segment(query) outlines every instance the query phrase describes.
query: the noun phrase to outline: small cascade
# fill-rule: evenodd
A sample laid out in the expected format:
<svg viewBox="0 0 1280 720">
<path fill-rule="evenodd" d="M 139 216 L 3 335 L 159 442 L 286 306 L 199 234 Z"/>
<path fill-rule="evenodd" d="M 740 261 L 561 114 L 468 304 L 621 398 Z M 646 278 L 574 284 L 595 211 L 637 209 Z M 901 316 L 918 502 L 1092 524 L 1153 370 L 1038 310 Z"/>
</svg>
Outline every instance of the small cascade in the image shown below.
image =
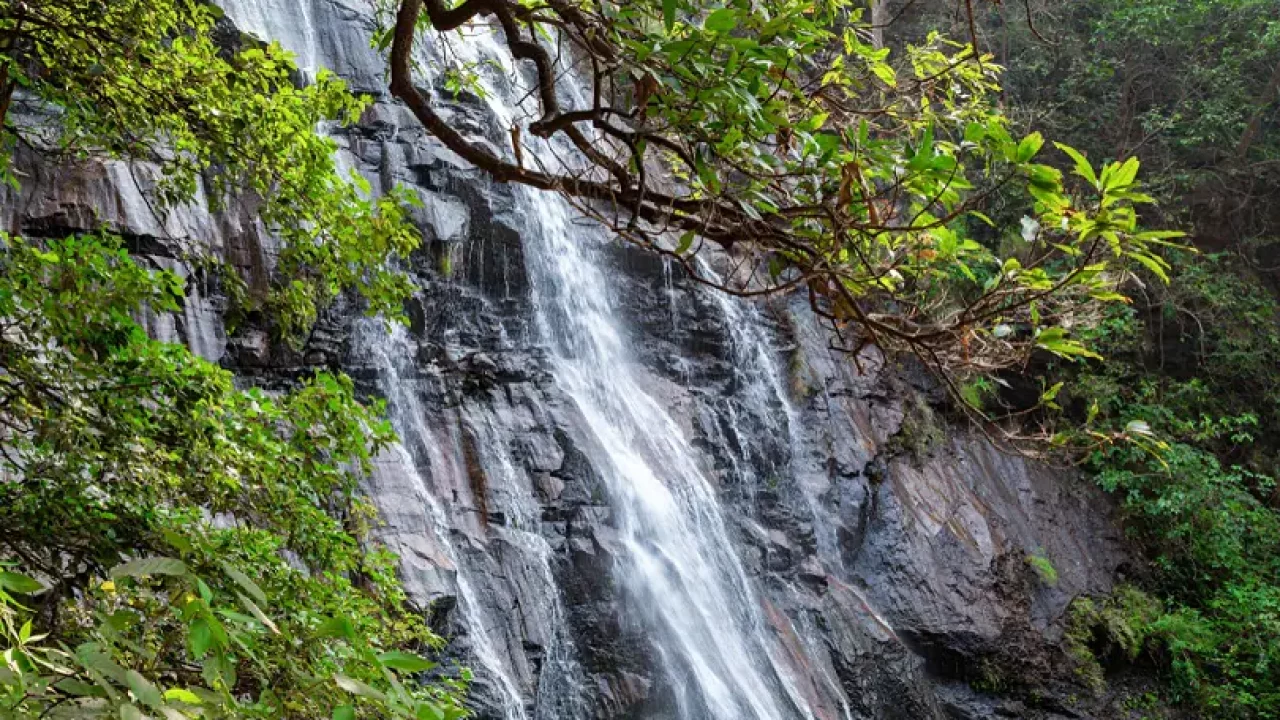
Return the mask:
<svg viewBox="0 0 1280 720">
<path fill-rule="evenodd" d="M 420 463 L 429 468 L 432 478 L 457 477 L 466 470 L 459 467 L 461 452 L 445 452 L 458 449 L 457 443 L 442 439 L 437 431 L 427 424 L 428 415 L 419 401 L 411 375 L 413 356 L 405 329 L 398 327 L 387 333 L 379 321 L 365 321 L 359 331 L 359 346 L 366 348 L 371 363 L 377 368 L 379 389 L 387 400 L 388 413 L 400 440 L 390 451 L 401 455 L 399 466 L 409 473 L 420 500 L 425 504 L 437 546 L 443 550 L 448 565 L 453 569 L 459 610 L 464 618 L 474 657 L 481 667 L 475 669 L 493 683 L 500 697 L 504 720 L 529 720 L 520 688 L 498 651 L 489 630 L 495 623 L 486 613 L 476 593 L 470 567 L 461 557 L 453 537 L 457 513 L 447 512 L 438 497 L 438 492 L 417 469 Z"/>
<path fill-rule="evenodd" d="M 786 464 L 771 469 L 776 473 L 784 473 L 798 479 L 799 488 L 815 522 L 814 529 L 820 557 L 838 566 L 840 560 L 834 523 L 820 522 L 822 502 L 818 495 L 820 489 L 805 481 L 803 473 L 796 472 L 796 464 L 805 459 L 799 456 L 804 450 L 800 414 L 792 400 L 787 376 L 778 364 L 758 307 L 716 291 L 706 293 L 711 297 L 724 317 L 731 343 L 735 370 L 742 389 L 739 395 L 763 425 L 765 439 L 785 444 Z M 712 279 L 719 280 L 714 270 L 699 259 L 699 269 Z M 752 433 L 742 430 L 740 437 L 749 438 Z"/>
</svg>

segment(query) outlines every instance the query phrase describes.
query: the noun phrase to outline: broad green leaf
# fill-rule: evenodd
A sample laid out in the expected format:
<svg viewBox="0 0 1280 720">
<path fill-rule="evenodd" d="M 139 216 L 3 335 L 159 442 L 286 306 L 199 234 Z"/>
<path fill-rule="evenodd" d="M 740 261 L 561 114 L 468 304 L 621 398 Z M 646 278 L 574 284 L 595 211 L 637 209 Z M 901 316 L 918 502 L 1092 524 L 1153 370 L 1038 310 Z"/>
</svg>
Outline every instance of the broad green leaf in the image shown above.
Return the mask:
<svg viewBox="0 0 1280 720">
<path fill-rule="evenodd" d="M 1143 265 L 1165 283 L 1170 281 L 1167 271 L 1167 264 L 1156 256 L 1151 255 L 1144 253 L 1135 252 L 1128 255 Z"/>
<path fill-rule="evenodd" d="M 677 0 L 663 0 L 663 20 L 666 31 L 669 33 L 673 30 L 675 22 Z"/>
<path fill-rule="evenodd" d="M 722 8 L 711 12 L 704 22 L 704 28 L 715 33 L 724 34 L 728 33 L 734 29 L 738 23 L 738 10 L 731 8 Z"/>
<path fill-rule="evenodd" d="M 335 683 L 343 690 L 357 696 L 384 701 L 387 699 L 384 693 L 361 681 L 339 674 L 334 676 Z"/>
<path fill-rule="evenodd" d="M 126 670 L 119 665 L 97 643 L 84 643 L 75 650 L 75 658 L 87 669 L 93 671 L 122 685 L 127 685 Z"/>
<path fill-rule="evenodd" d="M 262 589 L 246 575 L 242 572 L 228 563 L 223 563 L 224 572 L 236 582 L 260 606 L 266 606 L 269 604 L 266 596 Z"/>
<path fill-rule="evenodd" d="M 198 618 L 189 626 L 188 637 L 192 654 L 198 659 L 203 658 L 213 643 L 214 635 L 208 621 L 204 618 Z"/>
<path fill-rule="evenodd" d="M 436 664 L 417 655 L 401 651 L 389 651 L 378 656 L 379 661 L 386 667 L 407 672 L 421 672 L 434 668 Z"/>
<path fill-rule="evenodd" d="M 158 710 L 164 708 L 164 697 L 154 684 L 135 670 L 127 670 L 125 676 L 126 684 L 136 699 L 145 705 Z"/>
<path fill-rule="evenodd" d="M 1055 142 L 1054 144 L 1058 149 L 1066 154 L 1074 161 L 1076 174 L 1086 180 L 1096 188 L 1100 185 L 1099 180 L 1088 160 L 1084 157 L 1082 153 L 1071 147 L 1062 143 Z"/>
<path fill-rule="evenodd" d="M 355 640 L 355 632 L 354 627 L 349 619 L 343 616 L 336 616 L 327 620 L 318 627 L 314 634 L 316 638 L 327 637 L 338 637 L 350 640 Z"/>
<path fill-rule="evenodd" d="M 355 720 L 356 715 L 354 706 L 348 704 L 335 707 L 331 716 L 331 720 Z"/>
<path fill-rule="evenodd" d="M 874 63 L 871 67 L 872 71 L 882 82 L 891 87 L 896 87 L 897 83 L 896 74 L 892 67 L 884 63 Z"/>
<path fill-rule="evenodd" d="M 11 592 L 23 594 L 30 594 L 37 593 L 43 590 L 44 586 L 38 581 L 28 576 L 13 572 L 5 571 L 0 571 L 0 587 Z"/>
<path fill-rule="evenodd" d="M 1103 185 L 1103 190 L 1120 190 L 1129 187 L 1134 182 L 1140 165 L 1139 160 L 1135 157 L 1131 157 L 1122 163 L 1118 164 L 1111 164 L 1115 168 L 1113 172 Z"/>
<path fill-rule="evenodd" d="M 103 689 L 95 685 L 88 684 L 72 678 L 65 678 L 55 683 L 55 687 L 60 691 L 69 695 L 91 697 L 105 697 L 106 693 Z"/>
<path fill-rule="evenodd" d="M 1034 132 L 1027 136 L 1018 144 L 1016 154 L 1016 161 L 1020 163 L 1030 161 L 1039 151 L 1044 143 L 1044 137 L 1038 132 Z"/>
<path fill-rule="evenodd" d="M 125 577 L 143 577 L 155 575 L 182 576 L 188 574 L 187 566 L 182 561 L 171 558 L 157 556 L 130 561 L 113 567 L 108 574 L 114 579 L 119 579 Z"/>
<path fill-rule="evenodd" d="M 428 702 L 420 702 L 415 709 L 415 720 L 445 720 L 446 716 L 444 710 L 434 703 Z"/>
<path fill-rule="evenodd" d="M 694 231 L 691 230 L 684 233 L 681 237 L 674 251 L 676 255 L 684 255 L 691 247 L 696 235 Z"/>
<path fill-rule="evenodd" d="M 183 688 L 170 688 L 164 692 L 164 698 L 167 700 L 175 701 L 191 705 L 199 705 L 203 703 L 202 698 L 191 691 Z"/>
</svg>

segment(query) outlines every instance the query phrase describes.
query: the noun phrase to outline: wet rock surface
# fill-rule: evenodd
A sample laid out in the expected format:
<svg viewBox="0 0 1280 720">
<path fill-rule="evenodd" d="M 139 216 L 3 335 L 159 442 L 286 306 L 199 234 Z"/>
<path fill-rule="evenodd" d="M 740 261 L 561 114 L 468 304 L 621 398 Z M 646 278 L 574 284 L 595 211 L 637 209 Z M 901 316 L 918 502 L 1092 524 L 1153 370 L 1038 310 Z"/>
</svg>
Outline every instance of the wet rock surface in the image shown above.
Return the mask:
<svg viewBox="0 0 1280 720">
<path fill-rule="evenodd" d="M 644 388 L 671 414 L 720 498 L 735 551 L 756 592 L 777 654 L 796 670 L 791 684 L 818 718 L 1013 718 L 1104 717 L 1066 699 L 1077 691 L 1057 647 L 1072 598 L 1106 592 L 1129 560 L 1106 498 L 1070 473 L 1001 454 L 981 438 L 940 419 L 908 372 L 867 349 L 857 363 L 828 349 L 828 337 L 798 301 L 779 299 L 754 307 L 714 297 L 663 262 L 632 247 L 602 247 L 599 258 L 616 282 L 613 302 Z M 377 537 L 398 552 L 408 594 L 446 639 L 446 658 L 477 669 L 472 704 L 479 718 L 510 718 L 513 693 L 527 718 L 676 718 L 681 682 L 650 645 L 639 608 L 614 578 L 620 548 L 616 514 L 591 456 L 589 427 L 556 379 L 533 313 L 521 218 L 508 187 L 494 185 L 430 139 L 383 91 L 382 65 L 368 48 L 369 8 L 341 0 L 227 2 L 229 18 L 284 42 L 307 67 L 332 66 L 358 89 L 380 95 L 358 127 L 338 133 L 342 160 L 382 191 L 405 184 L 425 201 L 414 218 L 428 242 L 411 261 L 422 290 L 407 306 L 411 327 L 391 341 L 345 301 L 328 312 L 300 352 L 273 343 L 267 327 L 250 323 L 228 339 L 220 318 L 227 304 L 210 281 L 191 273 L 187 307 L 178 317 L 144 317 L 155 336 L 181 342 L 239 372 L 246 381 L 281 387 L 316 365 L 343 369 L 370 395 L 387 395 L 393 367 L 404 444 L 380 459 L 366 487 L 383 515 Z M 0 225 L 11 231 L 44 236 L 105 227 L 127 236 L 139 257 L 168 268 L 190 244 L 214 250 L 259 284 L 271 274 L 271 238 L 245 206 L 213 214 L 196 206 L 159 217 L 145 198 L 155 170 L 113 163 L 57 164 L 27 150 L 16 158 L 25 175 L 21 192 L 0 194 Z M 992 697 L 975 690 L 987 673 L 1022 668 L 1008 683 L 1038 681 L 1037 701 Z M 463 98 L 452 110 L 482 133 L 494 129 L 482 109 Z M 1058 577 L 1047 583 L 1027 562 L 1033 555 L 1050 561 Z"/>
</svg>

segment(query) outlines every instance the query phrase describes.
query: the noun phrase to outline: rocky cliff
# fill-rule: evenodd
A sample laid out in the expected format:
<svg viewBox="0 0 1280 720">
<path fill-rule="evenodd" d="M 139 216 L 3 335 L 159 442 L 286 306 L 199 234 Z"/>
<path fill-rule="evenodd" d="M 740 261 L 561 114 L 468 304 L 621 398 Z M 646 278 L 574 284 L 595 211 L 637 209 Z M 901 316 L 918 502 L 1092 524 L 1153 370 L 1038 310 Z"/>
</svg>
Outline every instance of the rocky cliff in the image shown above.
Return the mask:
<svg viewBox="0 0 1280 720">
<path fill-rule="evenodd" d="M 448 642 L 445 657 L 476 670 L 473 704 L 480 718 L 894 718 L 1113 717 L 1101 701 L 1078 702 L 1059 644 L 1071 599 L 1108 591 L 1127 558 L 1106 499 L 1071 474 L 1000 454 L 982 439 L 940 418 L 927 384 L 868 348 L 858 362 L 828 349 L 828 337 L 799 303 L 781 297 L 756 307 L 710 294 L 658 259 L 548 215 L 543 200 L 489 181 L 431 140 L 386 93 L 381 61 L 368 47 L 371 11 L 358 0 L 233 0 L 223 32 L 233 39 L 242 31 L 283 42 L 306 68 L 329 66 L 378 99 L 357 128 L 335 130 L 344 162 L 382 190 L 406 184 L 425 201 L 415 218 L 427 241 L 412 270 L 422 289 L 409 305 L 410 328 L 390 332 L 341 303 L 327 314 L 300 352 L 276 345 L 254 319 L 228 338 L 215 282 L 187 269 L 189 300 L 181 316 L 147 318 L 151 331 L 236 370 L 247 382 L 281 386 L 314 365 L 337 367 L 356 377 L 366 393 L 387 397 L 403 443 L 381 459 L 367 488 L 384 515 L 379 537 L 399 553 L 409 594 Z M 246 204 L 215 214 L 197 206 L 159 216 L 147 200 L 153 169 L 121 163 L 55 164 L 29 148 L 19 155 L 23 188 L 0 197 L 0 219 L 7 230 L 39 236 L 108 226 L 129 238 L 136 253 L 172 269 L 186 247 L 211 248 L 257 284 L 271 272 L 272 241 Z M 463 96 L 448 104 L 454 121 L 500 146 L 507 122 L 489 101 Z M 643 514 L 626 483 L 646 479 L 674 495 L 672 507 Z M 654 530 L 657 519 L 674 523 L 666 538 Z M 1054 573 L 1037 572 L 1030 558 L 1047 560 Z M 574 313 L 602 314 L 587 328 Z M 490 80 L 509 85 L 508 69 Z M 590 277 L 564 274 L 587 266 Z"/>
</svg>

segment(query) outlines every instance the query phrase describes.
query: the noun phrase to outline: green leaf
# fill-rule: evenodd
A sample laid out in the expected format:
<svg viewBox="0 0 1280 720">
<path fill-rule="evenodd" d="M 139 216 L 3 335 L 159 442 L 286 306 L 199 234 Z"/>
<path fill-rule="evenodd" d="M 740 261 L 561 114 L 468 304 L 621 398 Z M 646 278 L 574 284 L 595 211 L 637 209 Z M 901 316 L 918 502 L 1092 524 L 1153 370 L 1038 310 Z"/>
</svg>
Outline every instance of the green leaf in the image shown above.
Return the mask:
<svg viewBox="0 0 1280 720">
<path fill-rule="evenodd" d="M 126 670 L 120 666 L 97 643 L 85 643 L 76 649 L 75 656 L 80 663 L 87 669 L 113 680 L 122 685 L 127 685 Z"/>
<path fill-rule="evenodd" d="M 141 710 L 131 703 L 126 703 L 120 707 L 119 712 L 121 720 L 145 720 L 145 716 L 141 711 Z"/>
<path fill-rule="evenodd" d="M 990 217 L 983 213 L 976 210 L 971 210 L 968 214 L 979 219 L 980 220 L 990 227 L 995 228 L 996 226 L 994 221 Z"/>
<path fill-rule="evenodd" d="M 445 712 L 436 704 L 428 702 L 423 702 L 418 704 L 415 710 L 415 720 L 446 720 Z"/>
<path fill-rule="evenodd" d="M 54 687 L 60 691 L 69 695 L 88 697 L 105 697 L 106 693 L 102 688 L 70 678 L 65 678 L 55 683 Z"/>
<path fill-rule="evenodd" d="M 1071 147 L 1062 143 L 1053 143 L 1058 149 L 1066 154 L 1074 161 L 1076 174 L 1086 180 L 1096 188 L 1099 186 L 1099 180 L 1090 164 L 1083 154 Z"/>
<path fill-rule="evenodd" d="M 355 630 L 350 620 L 344 616 L 336 616 L 327 620 L 318 627 L 313 636 L 319 638 L 328 637 L 338 637 L 350 640 L 355 640 Z"/>
<path fill-rule="evenodd" d="M 691 247 L 696 235 L 694 231 L 691 230 L 684 233 L 681 237 L 677 246 L 673 252 L 677 255 L 684 255 Z"/>
<path fill-rule="evenodd" d="M 1113 171 L 1110 176 L 1104 180 L 1104 190 L 1121 190 L 1133 184 L 1139 169 L 1139 160 L 1135 157 L 1131 157 L 1120 164 L 1113 164 L 1108 169 Z"/>
<path fill-rule="evenodd" d="M 1166 263 L 1158 257 L 1144 253 L 1139 253 L 1135 252 L 1128 255 L 1138 261 L 1165 283 L 1170 281 L 1167 271 L 1168 267 Z"/>
<path fill-rule="evenodd" d="M 384 50 L 390 46 L 394 36 L 394 26 L 391 26 L 374 39 L 374 47 L 379 50 Z"/>
<path fill-rule="evenodd" d="M 126 685 L 137 699 L 144 704 L 158 710 L 164 708 L 164 699 L 157 687 L 135 670 L 127 670 L 125 675 Z"/>
<path fill-rule="evenodd" d="M 355 720 L 356 716 L 354 706 L 347 704 L 335 707 L 331 716 L 331 720 Z"/>
<path fill-rule="evenodd" d="M 280 634 L 280 630 L 274 621 L 269 618 L 252 600 L 242 593 L 236 593 L 236 594 L 241 603 L 252 615 L 256 619 L 275 634 Z"/>
<path fill-rule="evenodd" d="M 370 195 L 372 191 L 371 185 L 367 179 L 357 171 L 352 171 L 351 178 L 356 187 L 366 196 Z"/>
<path fill-rule="evenodd" d="M 878 62 L 871 65 L 872 72 L 883 82 L 890 87 L 897 87 L 896 74 L 891 66 Z"/>
<path fill-rule="evenodd" d="M 676 0 L 663 0 L 663 20 L 665 29 L 669 33 L 673 30 L 675 22 L 676 10 Z"/>
<path fill-rule="evenodd" d="M 169 544 L 182 553 L 189 553 L 193 551 L 193 546 L 189 540 L 181 535 L 170 530 L 163 530 L 162 535 Z"/>
<path fill-rule="evenodd" d="M 1042 393 L 1040 400 L 1043 402 L 1050 402 L 1054 401 L 1064 385 L 1064 382 L 1060 381 L 1055 384 Z"/>
<path fill-rule="evenodd" d="M 358 696 L 383 701 L 387 699 L 384 693 L 358 680 L 337 673 L 334 678 L 336 684 L 345 691 Z"/>
<path fill-rule="evenodd" d="M 829 117 L 829 113 L 822 112 L 811 116 L 798 125 L 798 129 L 807 132 L 815 132 L 823 127 Z"/>
<path fill-rule="evenodd" d="M 738 10 L 731 8 L 722 8 L 714 11 L 709 14 L 704 22 L 704 28 L 709 31 L 721 34 L 726 34 L 733 30 L 737 25 L 738 21 Z"/>
<path fill-rule="evenodd" d="M 203 703 L 202 698 L 191 691 L 183 688 L 170 688 L 164 692 L 164 698 L 167 700 L 175 701 L 191 705 L 199 705 Z"/>
<path fill-rule="evenodd" d="M 13 592 L 23 594 L 30 594 L 37 593 L 43 590 L 44 586 L 38 581 L 25 575 L 17 573 L 5 571 L 0 571 L 0 588 Z"/>
<path fill-rule="evenodd" d="M 223 563 L 224 572 L 236 582 L 251 597 L 261 606 L 268 606 L 268 601 L 266 595 L 257 584 L 252 581 L 248 576 L 228 563 Z"/>
<path fill-rule="evenodd" d="M 192 654 L 198 659 L 202 658 L 214 642 L 214 634 L 207 619 L 198 617 L 189 627 L 188 638 Z"/>
<path fill-rule="evenodd" d="M 1101 356 L 1085 347 L 1080 342 L 1067 338 L 1065 330 L 1057 327 L 1045 329 L 1036 336 L 1036 343 L 1038 347 L 1065 358 L 1072 359 L 1082 357 L 1103 360 Z"/>
<path fill-rule="evenodd" d="M 115 566 L 110 570 L 109 574 L 112 579 L 119 579 L 123 577 L 142 577 L 154 575 L 181 576 L 186 575 L 188 571 L 187 566 L 182 561 L 171 558 L 157 556 L 135 560 Z"/>
<path fill-rule="evenodd" d="M 437 664 L 412 653 L 397 651 L 390 651 L 378 655 L 379 662 L 386 667 L 407 672 L 422 672 L 434 668 Z"/>
<path fill-rule="evenodd" d="M 1029 162 L 1039 151 L 1044 143 L 1044 139 L 1040 132 L 1034 132 L 1027 136 L 1018 144 L 1016 154 L 1016 162 Z"/>
</svg>

